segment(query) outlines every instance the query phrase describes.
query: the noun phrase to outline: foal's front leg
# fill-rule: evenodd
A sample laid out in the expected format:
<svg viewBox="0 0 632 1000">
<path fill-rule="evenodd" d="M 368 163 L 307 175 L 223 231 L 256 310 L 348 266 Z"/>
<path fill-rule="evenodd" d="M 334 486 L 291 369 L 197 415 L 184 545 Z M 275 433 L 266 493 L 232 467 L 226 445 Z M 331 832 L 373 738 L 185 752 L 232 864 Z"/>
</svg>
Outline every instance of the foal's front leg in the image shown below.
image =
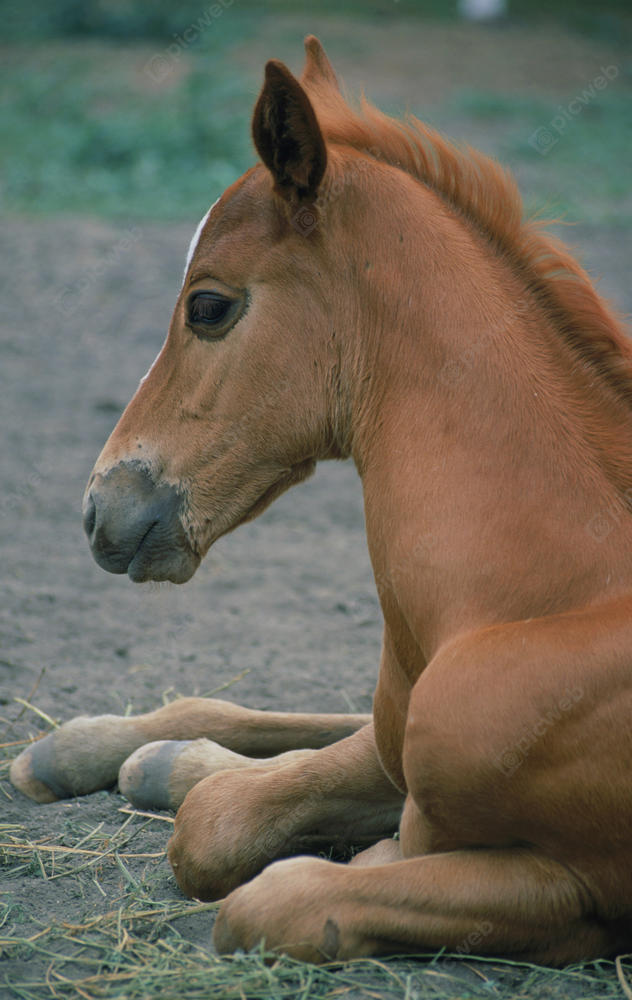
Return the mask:
<svg viewBox="0 0 632 1000">
<path fill-rule="evenodd" d="M 318 843 L 370 843 L 392 834 L 398 826 L 404 801 L 403 793 L 393 785 L 381 766 L 375 744 L 373 726 L 369 725 L 334 745 L 311 752 L 289 763 L 222 772 L 202 780 L 189 791 L 178 813 L 168 852 L 176 880 L 186 895 L 205 900 L 218 899 L 252 877 L 282 853 L 308 849 Z"/>
<path fill-rule="evenodd" d="M 301 748 L 321 748 L 346 737 L 371 721 L 371 716 L 364 715 L 279 713 L 250 710 L 219 699 L 181 698 L 154 712 L 129 718 L 111 715 L 77 718 L 61 726 L 59 730 L 29 746 L 11 765 L 10 778 L 15 787 L 35 801 L 45 803 L 85 794 L 114 785 L 121 767 L 128 757 L 145 744 L 160 740 L 188 741 L 206 737 L 236 753 L 257 758 L 270 756 Z"/>
</svg>

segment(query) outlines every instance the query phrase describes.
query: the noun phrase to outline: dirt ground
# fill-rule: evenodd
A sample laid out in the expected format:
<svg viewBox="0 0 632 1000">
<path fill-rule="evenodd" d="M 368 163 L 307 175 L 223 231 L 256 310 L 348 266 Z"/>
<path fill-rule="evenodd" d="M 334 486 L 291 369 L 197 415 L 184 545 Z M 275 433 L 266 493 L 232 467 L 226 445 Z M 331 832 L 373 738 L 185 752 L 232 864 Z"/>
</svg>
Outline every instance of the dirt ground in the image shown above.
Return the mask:
<svg viewBox="0 0 632 1000">
<path fill-rule="evenodd" d="M 258 521 L 217 543 L 193 581 L 183 587 L 134 585 L 125 577 L 107 575 L 94 564 L 81 530 L 81 498 L 90 470 L 110 430 L 161 346 L 179 284 L 191 227 L 141 226 L 143 234 L 124 260 L 103 277 L 72 316 L 62 316 L 52 304 L 58 292 L 121 238 L 119 229 L 100 222 L 14 221 L 4 240 L 2 269 L 8 308 L 2 319 L 1 407 L 5 449 L 0 471 L 0 529 L 3 551 L 0 682 L 0 743 L 17 740 L 47 724 L 30 710 L 11 726 L 21 709 L 14 696 L 26 698 L 45 667 L 33 704 L 62 721 L 79 714 L 123 713 L 129 702 L 137 713 L 160 705 L 163 698 L 208 692 L 247 670 L 247 675 L 224 695 L 254 708 L 325 711 L 370 711 L 380 652 L 380 614 L 365 543 L 360 482 L 352 464 L 325 464 L 311 481 L 289 493 Z M 4 780 L 0 786 L 0 824 L 23 824 L 34 841 L 78 827 L 85 831 L 104 821 L 103 835 L 111 834 L 126 819 L 116 811 L 125 803 L 119 796 L 102 793 L 44 808 L 29 803 Z M 121 889 L 119 871 L 99 882 L 107 897 L 88 880 L 78 898 L 63 880 L 4 879 L 0 901 L 19 904 L 17 925 L 53 916 L 74 920 L 88 908 L 112 906 Z M 156 821 L 138 837 L 133 850 L 158 851 L 164 846 L 169 827 Z M 195 925 L 196 938 L 208 941 L 208 917 Z M 167 891 L 178 893 L 162 860 Z"/>
<path fill-rule="evenodd" d="M 140 222 L 117 224 L 79 218 L 4 219 L 0 259 L 0 408 L 3 442 L 0 470 L 0 538 L 2 557 L 0 616 L 0 744 L 24 739 L 48 725 L 35 711 L 20 704 L 38 685 L 31 702 L 42 712 L 62 722 L 76 715 L 146 711 L 177 695 L 206 693 L 249 671 L 221 696 L 261 710 L 370 711 L 381 647 L 381 617 L 366 547 L 360 481 L 350 463 L 322 463 L 313 479 L 285 495 L 263 517 L 216 544 L 193 580 L 182 587 L 135 586 L 125 577 L 108 575 L 93 562 L 81 527 L 81 500 L 87 478 L 100 449 L 162 344 L 180 283 L 185 252 L 197 220 L 169 226 Z M 127 881 L 115 864 L 77 880 L 34 878 L 31 870 L 0 876 L 0 903 L 14 908 L 4 929 L 25 937 L 52 919 L 71 921 L 115 907 Z M 71 844 L 101 824 L 99 838 L 111 837 L 126 818 L 119 793 L 105 792 L 45 807 L 33 805 L 10 786 L 0 770 L 0 841 L 9 826 L 22 827 L 33 841 L 66 837 Z M 572 242 L 583 242 L 588 264 L 604 275 L 601 288 L 623 311 L 632 311 L 632 250 L 627 232 L 576 226 Z M 134 820 L 127 829 L 139 831 L 128 849 L 141 855 L 160 854 L 170 830 L 167 822 Z M 134 878 L 153 876 L 165 900 L 179 895 L 164 858 L 144 856 L 126 862 Z M 212 913 L 179 920 L 179 933 L 209 947 Z M 378 43 L 362 36 L 357 53 L 347 54 L 348 82 Z M 63 290 L 87 273 L 85 291 L 74 309 L 64 303 Z M 33 962 L 5 961 L 0 978 L 33 975 Z M 132 247 L 111 264 L 107 257 L 130 228 Z M 390 76 L 393 99 L 398 101 L 405 87 Z M 256 49 L 271 55 L 268 39 L 259 39 Z M 431 64 L 428 81 L 448 70 Z M 100 265 L 101 276 L 89 279 L 91 265 Z M 0 996 L 13 996 L 0 984 Z"/>
</svg>

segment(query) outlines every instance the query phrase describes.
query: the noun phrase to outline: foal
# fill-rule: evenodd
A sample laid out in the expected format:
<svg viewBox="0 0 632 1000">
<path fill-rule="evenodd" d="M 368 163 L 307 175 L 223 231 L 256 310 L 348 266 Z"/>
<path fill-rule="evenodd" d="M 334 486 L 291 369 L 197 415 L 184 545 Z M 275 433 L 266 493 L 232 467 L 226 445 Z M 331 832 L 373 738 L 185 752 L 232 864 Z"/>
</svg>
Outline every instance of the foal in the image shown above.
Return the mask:
<svg viewBox="0 0 632 1000">
<path fill-rule="evenodd" d="M 558 964 L 632 948 L 632 515 L 632 353 L 623 333 L 571 255 L 531 223 L 522 223 L 518 190 L 499 166 L 479 154 L 459 152 L 419 123 L 394 123 L 366 105 L 360 115 L 347 106 L 317 39 L 309 38 L 302 81 L 272 61 L 254 113 L 253 138 L 262 161 L 226 191 L 198 227 L 166 343 L 97 461 L 85 498 L 85 526 L 98 564 L 136 580 L 189 580 L 212 543 L 311 474 L 318 459 L 353 457 L 363 481 L 368 542 L 385 619 L 384 644 L 373 716 L 296 716 L 248 711 L 224 702 L 184 699 L 141 718 L 76 719 L 25 751 L 12 766 L 14 784 L 39 802 L 83 793 L 116 781 L 136 804 L 180 807 L 168 853 L 178 884 L 190 896 L 223 901 L 214 939 L 220 952 L 264 944 L 308 960 L 457 947 L 467 939 L 477 952 Z M 268 864 L 280 852 L 336 837 L 369 845 L 349 866 L 303 856 Z"/>
</svg>

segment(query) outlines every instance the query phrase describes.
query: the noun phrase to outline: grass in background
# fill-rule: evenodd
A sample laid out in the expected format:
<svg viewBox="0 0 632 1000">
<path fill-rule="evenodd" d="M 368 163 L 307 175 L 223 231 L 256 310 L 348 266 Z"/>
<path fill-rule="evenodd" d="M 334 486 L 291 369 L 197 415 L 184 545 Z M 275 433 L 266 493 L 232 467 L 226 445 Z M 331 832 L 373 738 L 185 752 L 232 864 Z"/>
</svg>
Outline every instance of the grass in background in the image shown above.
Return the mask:
<svg viewBox="0 0 632 1000">
<path fill-rule="evenodd" d="M 208 9 L 194 3 L 177 10 L 159 0 L 150 9 L 132 0 L 127 4 L 65 1 L 53 8 L 35 1 L 32 20 L 17 6 L 0 28 L 1 34 L 47 36 L 48 40 L 7 44 L 0 62 L 0 213 L 70 213 L 129 218 L 173 220 L 199 218 L 219 195 L 255 161 L 248 128 L 258 85 L 233 56 L 234 48 L 252 38 L 267 15 L 285 9 L 287 0 L 276 0 L 252 11 L 248 0 L 238 0 L 198 34 L 190 48 L 173 59 L 168 53 L 169 44 Z M 629 90 L 605 88 L 589 101 L 559 135 L 550 125 L 560 109 L 539 100 L 470 93 L 442 108 L 422 109 L 418 113 L 458 139 L 463 122 L 474 124 L 488 147 L 517 172 L 530 207 L 574 221 L 631 225 L 629 136 L 632 132 L 632 105 Z M 528 144 L 530 136 L 544 126 L 555 140 L 544 155 Z M 372 0 L 363 16 L 376 18 L 385 0 Z M 568 3 L 566 7 L 587 18 L 584 3 Z M 407 0 L 407 8 L 434 11 L 417 0 Z M 301 43 L 298 28 L 289 27 L 299 52 Z M 447 17 L 455 4 L 443 7 Z M 68 37 L 53 39 L 63 30 Z"/>
<path fill-rule="evenodd" d="M 632 101 L 628 93 L 603 90 L 565 124 L 558 105 L 537 101 L 503 97 L 497 94 L 468 94 L 453 103 L 450 111 L 475 122 L 488 123 L 498 137 L 495 146 L 496 155 L 514 170 L 519 179 L 528 211 L 543 211 L 546 217 L 555 216 L 569 222 L 585 222 L 626 227 L 632 225 L 632 192 L 630 182 L 632 159 L 629 140 L 632 133 Z M 555 119 L 561 127 L 557 129 L 551 124 Z M 535 135 L 535 147 L 528 142 Z"/>
<path fill-rule="evenodd" d="M 16 41 L 71 37 L 107 37 L 115 39 L 146 39 L 169 38 L 185 24 L 195 21 L 207 6 L 206 0 L 151 0 L 67 0 L 32 0 L 27 4 L 22 0 L 0 0 L 0 39 Z M 592 37 L 623 44 L 632 29 L 630 0 L 555 0 L 506 0 L 509 17 L 531 24 L 543 19 L 580 31 Z M 448 20 L 457 18 L 459 0 L 363 0 L 360 6 L 356 0 L 301 0 L 300 9 L 306 13 L 382 18 L 408 16 Z M 237 0 L 238 9 L 249 14 L 296 14 L 297 0 Z M 232 6 L 235 0 L 222 0 L 222 7 Z"/>
<path fill-rule="evenodd" d="M 70 212 L 172 219 L 200 215 L 254 160 L 249 138 L 249 121 L 253 97 L 227 62 L 226 31 L 221 46 L 208 44 L 185 62 L 169 63 L 170 74 L 157 83 L 142 69 L 152 49 L 133 53 L 100 43 L 43 43 L 10 51 L 0 70 L 0 171 L 4 212 Z"/>
<path fill-rule="evenodd" d="M 199 217 L 227 186 L 255 160 L 249 137 L 249 119 L 256 94 L 230 56 L 234 46 L 249 39 L 268 15 L 296 14 L 296 0 L 221 0 L 220 14 L 209 21 L 207 0 L 152 0 L 151 5 L 142 0 L 40 0 L 0 0 L 0 39 L 5 45 L 0 62 L 0 211 L 39 213 L 67 212 L 142 218 L 174 219 Z M 490 123 L 499 138 L 493 149 L 520 173 L 539 208 L 551 203 L 571 220 L 631 223 L 629 182 L 632 103 L 623 94 L 605 90 L 573 120 L 544 157 L 528 145 L 528 137 L 559 114 L 556 107 L 487 95 L 469 95 L 456 108 L 457 114 Z M 552 7 L 549 0 L 507 0 L 511 24 L 547 23 L 620 46 L 622 73 L 632 29 L 631 0 L 561 0 Z M 455 20 L 458 0 L 364 0 L 360 10 L 357 0 L 301 0 L 301 13 L 361 18 L 379 23 L 400 16 Z M 168 74 L 157 82 L 143 69 L 149 59 L 163 55 L 175 36 L 205 15 L 208 27 L 176 61 L 167 56 Z M 432 109 L 433 120 L 445 122 L 448 133 L 454 108 Z"/>
<path fill-rule="evenodd" d="M 70 213 L 171 220 L 200 217 L 220 194 L 255 161 L 248 128 L 255 95 L 236 71 L 224 33 L 221 45 L 201 47 L 172 65 L 164 80 L 156 83 L 142 70 L 152 51 L 109 48 L 106 43 L 48 43 L 13 50 L 0 68 L 0 175 L 3 213 Z M 632 222 L 629 137 L 632 133 L 632 102 L 624 93 L 604 90 L 558 133 L 549 124 L 560 112 L 552 105 L 489 94 L 469 94 L 442 110 L 433 109 L 432 118 L 450 132 L 452 120 L 467 119 L 494 132 L 494 151 L 518 172 L 525 188 L 533 193 L 532 207 L 563 215 L 569 220 L 628 225 Z M 555 141 L 544 155 L 528 144 L 529 136 L 544 126 Z M 232 27 L 233 38 L 245 39 L 253 27 L 240 24 Z"/>
</svg>

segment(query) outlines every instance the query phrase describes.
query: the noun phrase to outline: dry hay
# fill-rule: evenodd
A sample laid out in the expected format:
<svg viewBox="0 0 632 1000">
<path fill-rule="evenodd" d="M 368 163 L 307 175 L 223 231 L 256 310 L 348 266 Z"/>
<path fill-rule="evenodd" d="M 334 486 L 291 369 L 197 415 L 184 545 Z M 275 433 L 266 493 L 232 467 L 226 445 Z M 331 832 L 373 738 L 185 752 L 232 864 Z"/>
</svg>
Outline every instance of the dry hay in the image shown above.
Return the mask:
<svg viewBox="0 0 632 1000">
<path fill-rule="evenodd" d="M 167 833 L 172 816 L 140 812 L 124 807 L 116 810 L 121 822 L 115 832 L 105 833 L 100 822 L 85 832 L 77 827 L 70 846 L 67 837 L 33 837 L 21 823 L 0 823 L 0 996 L 34 1000 L 69 997 L 90 1000 L 150 1000 L 159 995 L 171 998 L 234 1000 L 330 998 L 334 1000 L 391 1000 L 451 1000 L 481 997 L 575 999 L 632 997 L 632 966 L 620 958 L 558 970 L 492 959 L 467 959 L 442 952 L 432 955 L 335 963 L 317 967 L 263 951 L 221 958 L 178 933 L 178 920 L 216 910 L 220 903 L 203 904 L 179 898 L 164 899 L 164 851 L 142 851 L 132 843 L 151 826 Z M 25 880 L 67 881 L 67 888 L 88 882 L 100 889 L 105 911 L 73 922 L 47 916 L 43 922 L 32 913 L 26 915 L 34 933 L 20 936 L 17 929 L 25 923 L 16 919 L 11 887 Z M 11 758 L 36 736 L 0 744 L 0 778 L 4 780 Z M 122 889 L 114 909 L 98 881 L 114 872 L 121 881 Z M 32 709 L 29 698 L 22 700 L 22 707 Z M 45 717 L 51 728 L 58 723 Z M 0 792 L 9 798 L 0 781 Z"/>
</svg>

